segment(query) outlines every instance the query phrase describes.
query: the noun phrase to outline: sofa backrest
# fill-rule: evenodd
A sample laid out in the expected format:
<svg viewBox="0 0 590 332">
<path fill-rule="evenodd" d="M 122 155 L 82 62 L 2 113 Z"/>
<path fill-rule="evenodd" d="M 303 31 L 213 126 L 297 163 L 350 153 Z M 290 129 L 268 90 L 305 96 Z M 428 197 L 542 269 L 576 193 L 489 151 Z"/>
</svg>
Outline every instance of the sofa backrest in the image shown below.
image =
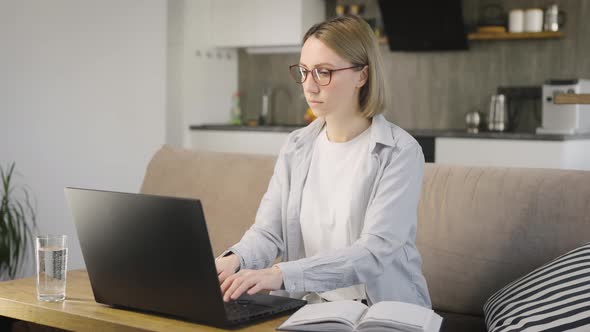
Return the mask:
<svg viewBox="0 0 590 332">
<path fill-rule="evenodd" d="M 488 297 L 508 283 L 566 252 L 590 240 L 590 172 L 552 169 L 473 167 L 428 164 L 425 170 L 422 193 L 419 206 L 417 243 L 424 260 L 423 271 L 428 282 L 433 304 L 437 309 L 461 313 L 482 314 L 482 307 Z"/>
<path fill-rule="evenodd" d="M 213 249 L 213 253 L 217 256 L 230 246 L 238 242 L 243 234 L 253 223 L 259 203 L 268 186 L 269 181 L 274 169 L 275 156 L 262 155 L 232 154 L 200 151 L 196 152 L 182 149 L 178 149 L 165 145 L 154 156 L 148 165 L 141 189 L 142 193 L 179 197 L 194 198 L 201 200 L 209 234 Z"/>
<path fill-rule="evenodd" d="M 435 309 L 459 313 L 481 315 L 483 303 L 494 292 L 509 282 L 567 251 L 590 240 L 590 172 L 557 170 L 451 166 L 426 164 L 421 199 L 419 204 L 417 245 L 423 257 L 423 269 Z M 154 156 L 147 168 L 141 192 L 181 197 L 199 198 L 202 202 L 215 255 L 238 241 L 254 220 L 257 209 L 272 174 L 276 157 L 272 156 L 190 151 L 164 146 Z"/>
</svg>

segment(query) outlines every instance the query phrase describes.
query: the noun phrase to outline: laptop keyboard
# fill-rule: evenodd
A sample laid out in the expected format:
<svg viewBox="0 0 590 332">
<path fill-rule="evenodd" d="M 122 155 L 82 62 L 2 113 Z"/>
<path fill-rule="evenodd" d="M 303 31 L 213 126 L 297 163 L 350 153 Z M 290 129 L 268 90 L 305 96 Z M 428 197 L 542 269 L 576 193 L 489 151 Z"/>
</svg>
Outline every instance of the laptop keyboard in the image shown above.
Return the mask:
<svg viewBox="0 0 590 332">
<path fill-rule="evenodd" d="M 234 324 L 246 323 L 253 320 L 264 318 L 277 314 L 295 310 L 301 307 L 305 304 L 305 301 L 292 299 L 287 301 L 283 300 L 278 301 L 274 299 L 266 297 L 260 297 L 256 299 L 251 299 L 247 297 L 243 297 L 237 300 L 229 302 L 224 302 L 227 319 Z"/>
<path fill-rule="evenodd" d="M 230 320 L 239 320 L 252 318 L 264 316 L 272 314 L 274 312 L 273 308 L 261 305 L 251 303 L 248 301 L 242 302 L 239 300 L 224 303 L 226 312 Z"/>
<path fill-rule="evenodd" d="M 239 304 L 236 302 L 228 302 L 230 303 L 225 303 L 225 308 L 228 315 L 235 316 L 249 316 L 251 313 L 256 311 L 257 310 L 253 310 L 252 306 L 254 305 L 250 304 L 246 305 Z"/>
</svg>

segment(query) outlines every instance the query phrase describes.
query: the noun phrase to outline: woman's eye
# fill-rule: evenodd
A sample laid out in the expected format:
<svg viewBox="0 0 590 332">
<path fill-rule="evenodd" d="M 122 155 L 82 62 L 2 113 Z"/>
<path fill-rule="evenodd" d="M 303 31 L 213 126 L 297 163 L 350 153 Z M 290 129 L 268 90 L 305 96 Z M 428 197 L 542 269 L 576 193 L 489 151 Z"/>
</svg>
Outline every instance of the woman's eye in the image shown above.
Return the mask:
<svg viewBox="0 0 590 332">
<path fill-rule="evenodd" d="M 321 77 L 329 77 L 330 73 L 330 71 L 328 70 L 322 69 L 318 69 L 320 70 L 317 70 L 318 75 Z"/>
</svg>

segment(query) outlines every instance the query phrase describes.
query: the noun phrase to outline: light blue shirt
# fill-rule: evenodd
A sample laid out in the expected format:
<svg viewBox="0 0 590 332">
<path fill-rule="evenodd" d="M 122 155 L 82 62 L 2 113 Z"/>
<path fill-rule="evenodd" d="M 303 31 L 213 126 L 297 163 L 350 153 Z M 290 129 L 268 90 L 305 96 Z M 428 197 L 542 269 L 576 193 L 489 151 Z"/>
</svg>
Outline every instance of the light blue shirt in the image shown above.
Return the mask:
<svg viewBox="0 0 590 332">
<path fill-rule="evenodd" d="M 421 147 L 414 138 L 401 128 L 389 122 L 380 114 L 372 119 L 367 162 L 363 170 L 357 175 L 355 188 L 359 188 L 354 199 L 353 217 L 362 220 L 361 236 L 349 247 L 320 253 L 311 257 L 305 257 L 300 221 L 300 211 L 303 189 L 310 165 L 314 141 L 324 125 L 323 119 L 319 118 L 306 127 L 292 132 L 280 151 L 268 189 L 261 201 L 254 223 L 238 243 L 228 249 L 240 257 L 240 269 L 260 269 L 270 267 L 279 256 L 283 261 L 277 265 L 283 273 L 284 290 L 275 291 L 271 294 L 300 298 L 309 292 L 322 292 L 363 283 L 369 304 L 387 300 L 407 302 L 430 308 L 431 303 L 426 282 L 422 273 L 422 260 L 415 244 L 417 221 L 417 210 L 421 189 L 424 166 L 424 158 Z"/>
</svg>

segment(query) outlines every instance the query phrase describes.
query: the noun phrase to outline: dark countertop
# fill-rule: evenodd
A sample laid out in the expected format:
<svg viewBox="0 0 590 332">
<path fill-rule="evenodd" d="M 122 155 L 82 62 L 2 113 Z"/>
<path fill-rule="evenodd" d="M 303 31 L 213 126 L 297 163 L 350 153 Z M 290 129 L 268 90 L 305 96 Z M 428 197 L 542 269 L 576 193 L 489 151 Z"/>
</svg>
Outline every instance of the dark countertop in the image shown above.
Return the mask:
<svg viewBox="0 0 590 332">
<path fill-rule="evenodd" d="M 268 132 L 290 132 L 300 128 L 304 127 L 304 125 L 279 125 L 257 126 L 236 125 L 226 124 L 207 124 L 203 125 L 191 125 L 189 130 L 217 130 L 240 131 Z"/>
<path fill-rule="evenodd" d="M 590 133 L 578 134 L 538 134 L 527 132 L 481 132 L 476 134 L 468 133 L 462 129 L 404 129 L 409 133 L 415 137 L 438 137 L 461 138 L 501 139 L 520 140 L 566 141 L 571 140 L 590 139 Z M 283 125 L 261 126 L 253 126 L 222 124 L 207 124 L 205 125 L 191 125 L 189 130 L 216 130 L 239 131 L 262 132 L 290 132 L 302 127 L 304 125 Z"/>
</svg>

